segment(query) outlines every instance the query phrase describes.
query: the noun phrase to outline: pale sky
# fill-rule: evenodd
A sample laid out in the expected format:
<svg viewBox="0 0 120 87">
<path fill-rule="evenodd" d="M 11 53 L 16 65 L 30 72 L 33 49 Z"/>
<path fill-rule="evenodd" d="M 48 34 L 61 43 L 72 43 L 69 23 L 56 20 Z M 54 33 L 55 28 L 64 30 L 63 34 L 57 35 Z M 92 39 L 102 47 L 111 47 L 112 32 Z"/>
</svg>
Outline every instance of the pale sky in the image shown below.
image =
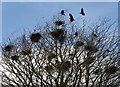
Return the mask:
<svg viewBox="0 0 120 87">
<path fill-rule="evenodd" d="M 118 3 L 116 2 L 45 2 L 36 2 L 32 3 L 28 2 L 3 2 L 2 5 L 2 39 L 5 40 L 10 37 L 12 37 L 12 35 L 17 36 L 19 35 L 21 31 L 20 30 L 26 29 L 33 30 L 33 29 L 39 22 L 40 24 L 42 20 L 43 22 L 43 17 L 44 17 L 46 21 L 52 19 L 53 15 L 55 15 L 59 13 L 62 9 L 64 9 L 73 14 L 75 18 L 78 18 L 80 15 L 80 8 L 84 8 L 86 13 L 86 14 L 85 18 L 89 19 L 93 21 L 94 20 L 98 20 L 100 18 L 106 18 L 104 17 L 110 18 L 114 21 L 118 19 Z"/>
</svg>

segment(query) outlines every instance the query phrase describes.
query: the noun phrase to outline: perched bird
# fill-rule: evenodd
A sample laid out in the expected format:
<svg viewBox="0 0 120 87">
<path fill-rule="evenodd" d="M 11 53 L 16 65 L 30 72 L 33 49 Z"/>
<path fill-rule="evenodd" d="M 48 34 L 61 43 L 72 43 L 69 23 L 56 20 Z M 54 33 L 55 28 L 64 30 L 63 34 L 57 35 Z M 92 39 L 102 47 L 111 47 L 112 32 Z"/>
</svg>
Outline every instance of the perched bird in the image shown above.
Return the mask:
<svg viewBox="0 0 120 87">
<path fill-rule="evenodd" d="M 97 34 L 93 34 L 93 36 L 97 38 L 98 37 Z"/>
<path fill-rule="evenodd" d="M 65 15 L 64 10 L 61 10 L 61 15 Z"/>
<path fill-rule="evenodd" d="M 82 7 L 81 10 L 80 15 L 81 13 L 84 17 L 85 15 L 85 13 Z"/>
<path fill-rule="evenodd" d="M 70 18 L 70 22 L 73 22 L 74 20 L 73 16 L 71 16 L 73 15 L 69 13 Z"/>
</svg>

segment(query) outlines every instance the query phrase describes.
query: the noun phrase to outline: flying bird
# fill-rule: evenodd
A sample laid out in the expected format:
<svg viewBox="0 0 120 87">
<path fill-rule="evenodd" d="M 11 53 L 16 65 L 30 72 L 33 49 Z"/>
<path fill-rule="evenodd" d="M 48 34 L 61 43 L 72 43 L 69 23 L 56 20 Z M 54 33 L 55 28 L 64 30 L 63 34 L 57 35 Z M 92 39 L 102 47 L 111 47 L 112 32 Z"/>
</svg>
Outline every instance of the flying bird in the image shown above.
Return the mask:
<svg viewBox="0 0 120 87">
<path fill-rule="evenodd" d="M 69 13 L 70 18 L 70 22 L 73 22 L 74 20 L 73 16 L 71 16 L 73 15 Z"/>
<path fill-rule="evenodd" d="M 80 15 L 81 13 L 84 17 L 85 15 L 85 13 L 82 7 L 81 10 Z"/>
<path fill-rule="evenodd" d="M 61 10 L 61 15 L 65 15 L 64 10 Z"/>
</svg>

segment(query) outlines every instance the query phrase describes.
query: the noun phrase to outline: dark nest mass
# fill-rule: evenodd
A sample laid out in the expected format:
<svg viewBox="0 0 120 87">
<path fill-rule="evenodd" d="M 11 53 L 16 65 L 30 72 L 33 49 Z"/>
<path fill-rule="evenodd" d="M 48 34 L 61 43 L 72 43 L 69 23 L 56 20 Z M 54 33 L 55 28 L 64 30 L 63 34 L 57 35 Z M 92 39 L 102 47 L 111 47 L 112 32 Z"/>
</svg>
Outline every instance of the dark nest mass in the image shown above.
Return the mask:
<svg viewBox="0 0 120 87">
<path fill-rule="evenodd" d="M 54 31 L 50 32 L 51 36 L 57 40 L 60 40 L 58 41 L 63 42 L 65 40 L 66 36 L 65 35 L 65 31 L 62 29 L 55 29 L 57 30 L 52 30 Z"/>
<path fill-rule="evenodd" d="M 65 61 L 67 62 L 59 63 L 57 65 L 57 69 L 58 69 L 64 72 L 68 71 L 71 66 L 71 65 L 70 61 Z"/>
<path fill-rule="evenodd" d="M 90 45 L 86 45 L 85 48 L 85 50 L 91 52 L 95 53 L 99 51 L 99 49 L 95 46 Z"/>
<path fill-rule="evenodd" d="M 117 72 L 119 70 L 118 67 L 117 67 L 113 65 L 114 66 L 109 66 L 105 68 L 105 73 L 108 74 L 113 74 Z"/>
<path fill-rule="evenodd" d="M 17 61 L 19 58 L 19 56 L 15 55 L 10 57 L 12 58 L 10 59 Z"/>
<path fill-rule="evenodd" d="M 77 41 L 74 46 L 76 47 L 74 48 L 77 48 L 84 45 L 84 42 L 80 41 Z"/>
<path fill-rule="evenodd" d="M 41 34 L 39 33 L 35 33 L 31 34 L 30 38 L 33 43 L 38 42 L 39 42 L 40 37 L 41 39 Z"/>
<path fill-rule="evenodd" d="M 5 46 L 4 50 L 7 51 L 11 51 L 14 46 L 12 45 L 8 45 L 6 46 Z"/>
<path fill-rule="evenodd" d="M 95 58 L 93 57 L 88 57 L 84 60 L 83 65 L 88 65 L 94 62 L 95 60 Z"/>
</svg>

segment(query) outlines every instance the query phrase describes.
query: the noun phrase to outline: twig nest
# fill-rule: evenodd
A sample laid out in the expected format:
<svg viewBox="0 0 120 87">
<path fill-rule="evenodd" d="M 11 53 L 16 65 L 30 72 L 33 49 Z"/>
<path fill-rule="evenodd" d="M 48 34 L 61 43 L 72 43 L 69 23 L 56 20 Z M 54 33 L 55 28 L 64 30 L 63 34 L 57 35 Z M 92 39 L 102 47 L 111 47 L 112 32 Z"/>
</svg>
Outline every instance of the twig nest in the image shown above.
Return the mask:
<svg viewBox="0 0 120 87">
<path fill-rule="evenodd" d="M 50 31 L 51 36 L 57 39 L 61 36 L 65 35 L 64 34 L 64 30 L 62 29 L 57 29 L 55 30 L 51 32 Z"/>
<path fill-rule="evenodd" d="M 99 49 L 95 46 L 90 45 L 86 45 L 85 48 L 85 50 L 95 53 L 99 51 Z"/>
<path fill-rule="evenodd" d="M 12 50 L 14 46 L 12 45 L 9 45 L 5 46 L 4 50 L 7 51 L 11 51 Z"/>
<path fill-rule="evenodd" d="M 75 45 L 75 48 L 77 48 L 84 45 L 84 42 L 80 41 L 77 41 Z"/>
<path fill-rule="evenodd" d="M 93 57 L 88 57 L 88 58 L 84 60 L 83 65 L 88 65 L 94 62 L 95 60 L 95 58 Z"/>
<path fill-rule="evenodd" d="M 58 42 L 62 42 L 61 43 L 65 41 L 66 36 L 65 35 L 61 35 L 63 36 L 60 36 L 58 40 L 60 41 Z"/>
<path fill-rule="evenodd" d="M 17 61 L 19 58 L 19 56 L 15 55 L 10 57 L 12 58 L 10 59 Z"/>
<path fill-rule="evenodd" d="M 41 39 L 41 34 L 39 33 L 35 33 L 31 34 L 30 38 L 33 43 L 38 42 L 39 42 L 40 37 Z"/>
<path fill-rule="evenodd" d="M 50 31 L 51 36 L 57 40 L 61 41 L 59 42 L 64 42 L 65 38 L 66 38 L 65 33 L 63 29 L 57 29 L 55 30 L 51 32 Z"/>
<path fill-rule="evenodd" d="M 61 70 L 61 63 L 59 61 L 56 65 L 56 69 Z"/>
<path fill-rule="evenodd" d="M 21 53 L 23 55 L 27 55 L 31 54 L 31 50 L 30 49 L 28 50 L 22 50 Z"/>
<path fill-rule="evenodd" d="M 57 64 L 56 67 L 59 71 L 60 70 L 64 72 L 68 71 L 71 66 L 71 63 L 68 61 L 62 63 L 58 62 Z"/>
<path fill-rule="evenodd" d="M 61 70 L 64 71 L 68 71 L 71 66 L 71 65 L 70 61 L 65 61 L 67 62 L 63 62 L 61 66 Z"/>
<path fill-rule="evenodd" d="M 55 21 L 55 25 L 59 26 L 65 24 L 65 21 L 57 20 L 59 21 Z"/>
<path fill-rule="evenodd" d="M 86 50 L 88 51 L 92 49 L 92 46 L 90 45 L 86 45 L 85 47 L 85 51 Z"/>
<path fill-rule="evenodd" d="M 51 65 L 47 65 L 46 67 L 45 65 L 45 70 L 49 73 L 51 73 L 53 70 L 53 66 Z"/>
<path fill-rule="evenodd" d="M 118 67 L 117 67 L 113 65 L 111 66 L 109 66 L 105 68 L 105 73 L 108 74 L 113 74 L 117 72 L 119 70 Z"/>
<path fill-rule="evenodd" d="M 52 59 L 57 57 L 54 53 L 50 53 L 47 58 L 49 62 L 50 61 L 52 60 Z"/>
<path fill-rule="evenodd" d="M 96 69 L 93 73 L 96 75 L 100 74 L 102 71 L 102 69 L 100 68 L 98 69 Z"/>
</svg>

